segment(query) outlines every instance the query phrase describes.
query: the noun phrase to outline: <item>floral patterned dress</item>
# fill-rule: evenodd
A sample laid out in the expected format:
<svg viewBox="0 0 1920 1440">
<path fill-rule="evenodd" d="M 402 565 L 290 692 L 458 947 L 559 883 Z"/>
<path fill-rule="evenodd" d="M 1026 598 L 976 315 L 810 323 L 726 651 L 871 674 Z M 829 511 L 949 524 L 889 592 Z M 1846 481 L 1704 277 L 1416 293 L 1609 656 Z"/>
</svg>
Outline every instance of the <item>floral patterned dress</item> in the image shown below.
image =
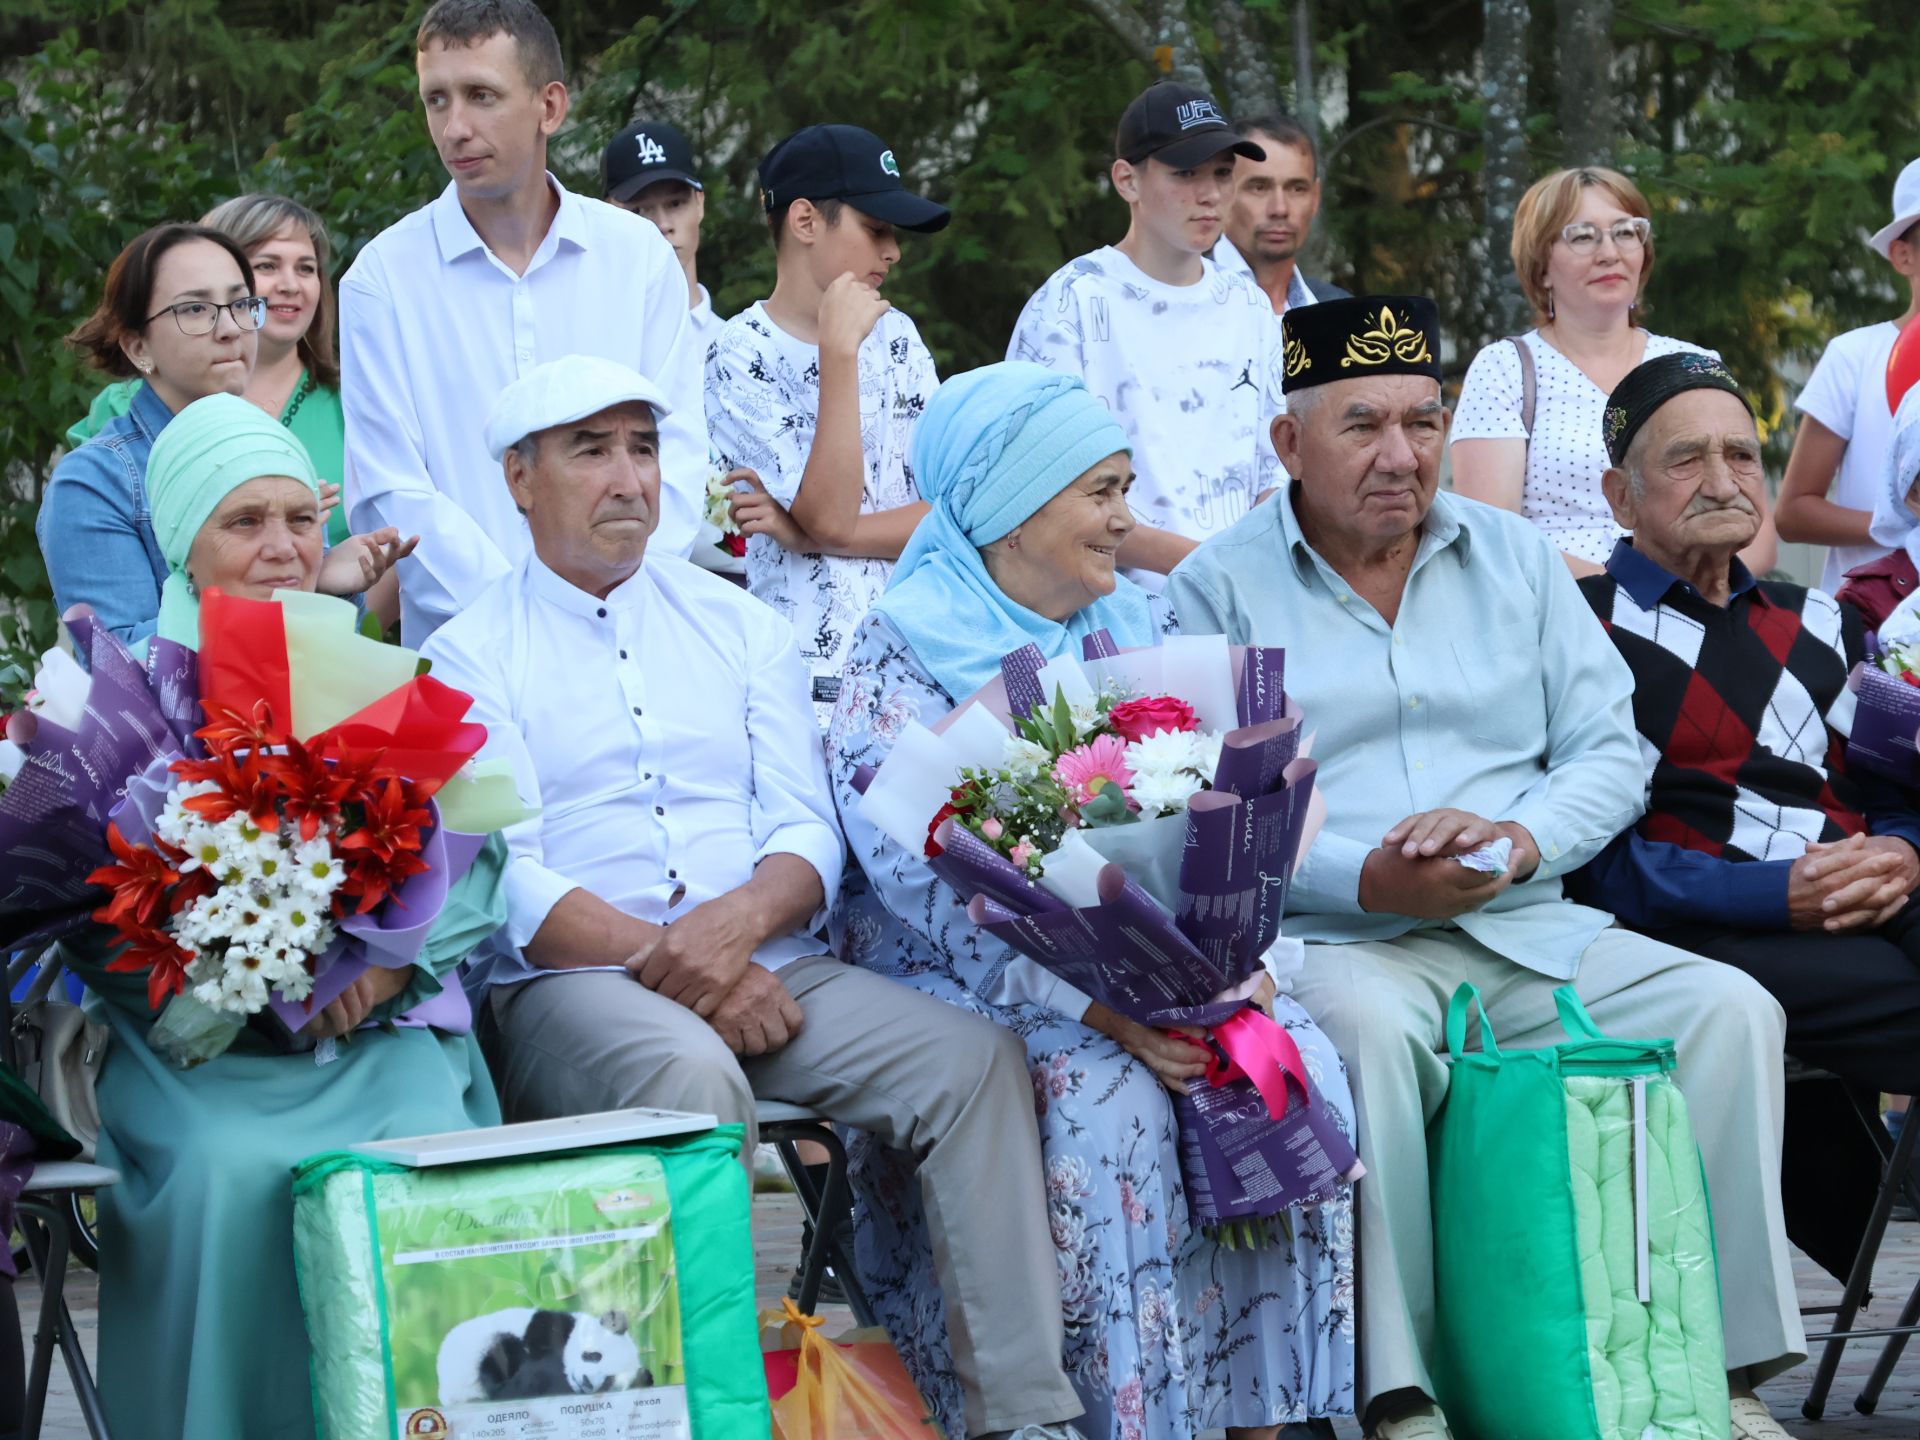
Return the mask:
<svg viewBox="0 0 1920 1440">
<path fill-rule="evenodd" d="M 1353 1211 L 1350 1194 L 1290 1217 L 1293 1239 L 1278 1235 L 1265 1249 L 1227 1251 L 1190 1227 L 1181 1178 L 1173 1106 L 1152 1072 L 1106 1036 L 1047 1007 L 997 1001 L 1008 951 L 972 926 L 956 894 L 861 816 L 851 782 L 857 767 L 881 763 L 908 722 L 932 723 L 955 706 L 885 617 L 869 615 L 855 634 L 827 741 L 835 797 L 854 857 L 833 912 L 835 949 L 850 961 L 997 1020 L 1024 1038 L 1031 1065 L 1064 1308 L 1067 1372 L 1087 1410 L 1081 1426 L 1090 1440 L 1173 1440 L 1224 1425 L 1252 1427 L 1352 1412 L 1354 1399 Z M 964 1434 L 943 1310 L 916 1188 L 898 1155 L 868 1144 L 856 1151 L 858 1267 L 884 1323 L 948 1434 Z M 1326 1102 L 1347 1118 L 1354 1110 L 1341 1060 L 1304 1011 L 1281 995 L 1274 1014 L 1291 1031 Z"/>
</svg>

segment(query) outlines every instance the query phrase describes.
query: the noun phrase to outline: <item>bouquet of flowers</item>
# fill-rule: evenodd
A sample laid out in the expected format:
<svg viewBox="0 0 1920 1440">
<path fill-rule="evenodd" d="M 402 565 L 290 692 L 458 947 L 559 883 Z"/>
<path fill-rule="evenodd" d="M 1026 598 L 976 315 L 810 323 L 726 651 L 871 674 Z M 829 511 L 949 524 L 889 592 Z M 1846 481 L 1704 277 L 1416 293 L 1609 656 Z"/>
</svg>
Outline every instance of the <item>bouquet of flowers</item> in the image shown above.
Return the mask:
<svg viewBox="0 0 1920 1440">
<path fill-rule="evenodd" d="M 1044 661 L 1033 646 L 1003 658 L 1001 676 L 933 729 L 910 725 L 880 769 L 856 777 L 863 813 L 898 842 L 926 854 L 931 869 L 965 898 L 973 922 L 1109 1008 L 1142 1024 L 1207 1028 L 1208 1080 L 1176 1100 L 1190 1203 L 1198 1222 L 1215 1229 L 1322 1201 L 1362 1172 L 1358 1156 L 1321 1099 L 1290 1036 L 1250 1002 L 1269 950 L 1277 945 L 1292 866 L 1314 829 L 1313 762 L 1300 753 L 1300 714 L 1283 695 L 1283 651 L 1227 645 L 1221 637 L 1180 637 L 1149 649 L 1117 653 L 1103 632 L 1087 640 L 1085 661 Z"/>
<path fill-rule="evenodd" d="M 1904 785 L 1920 785 L 1920 749 L 1916 749 L 1916 737 L 1920 735 L 1920 607 L 1911 596 L 1894 609 L 1870 643 L 1869 660 L 1855 667 L 1847 682 L 1856 700 L 1847 749 L 1849 764 Z"/>
<path fill-rule="evenodd" d="M 68 616 L 69 628 L 90 658 L 90 674 L 56 651 L 43 663 L 37 688 L 51 703 L 13 716 L 7 730 L 18 773 L 0 799 L 0 945 L 53 938 L 96 920 L 114 933 L 110 971 L 146 973 L 155 1048 L 183 1067 L 221 1054 L 252 1015 L 271 1014 L 289 1039 L 370 965 L 408 966 L 489 832 L 522 817 L 509 774 L 468 764 L 485 739 L 484 727 L 463 721 L 471 698 L 419 673 L 418 655 L 358 636 L 347 603 L 284 592 L 272 602 L 238 600 L 211 590 L 202 600 L 200 653 L 156 639 L 144 668 L 85 612 Z M 455 1027 L 470 1019 L 463 993 L 451 985 L 422 1007 L 421 1020 Z"/>
<path fill-rule="evenodd" d="M 695 562 L 705 568 L 729 574 L 743 574 L 746 539 L 733 519 L 729 502 L 735 491 L 726 474 L 716 465 L 710 472 L 706 487 L 706 502 L 700 534 L 693 556 Z"/>
</svg>

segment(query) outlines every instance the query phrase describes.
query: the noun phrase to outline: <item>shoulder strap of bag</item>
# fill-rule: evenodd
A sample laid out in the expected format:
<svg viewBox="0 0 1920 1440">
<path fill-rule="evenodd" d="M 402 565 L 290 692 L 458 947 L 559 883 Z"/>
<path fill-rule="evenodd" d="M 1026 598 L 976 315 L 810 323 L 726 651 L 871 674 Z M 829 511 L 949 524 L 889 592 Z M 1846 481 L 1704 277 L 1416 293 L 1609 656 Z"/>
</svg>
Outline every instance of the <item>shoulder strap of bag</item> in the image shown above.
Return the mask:
<svg viewBox="0 0 1920 1440">
<path fill-rule="evenodd" d="M 1449 1053 L 1452 1059 L 1459 1060 L 1465 1049 L 1467 1017 L 1470 1009 L 1478 1008 L 1482 1053 L 1497 1059 L 1500 1055 L 1495 1036 L 1477 988 L 1470 983 L 1464 981 L 1455 991 L 1449 1004 L 1446 1025 L 1446 1034 Z"/>
<path fill-rule="evenodd" d="M 1574 1040 L 1599 1040 L 1608 1038 L 1600 1030 L 1585 1009 L 1571 984 L 1555 988 L 1554 997 L 1564 1031 Z"/>
<path fill-rule="evenodd" d="M 1532 350 L 1521 336 L 1509 336 L 1507 341 L 1515 347 L 1520 361 L 1522 380 L 1522 424 L 1529 440 L 1534 426 L 1537 390 L 1536 370 Z"/>
</svg>

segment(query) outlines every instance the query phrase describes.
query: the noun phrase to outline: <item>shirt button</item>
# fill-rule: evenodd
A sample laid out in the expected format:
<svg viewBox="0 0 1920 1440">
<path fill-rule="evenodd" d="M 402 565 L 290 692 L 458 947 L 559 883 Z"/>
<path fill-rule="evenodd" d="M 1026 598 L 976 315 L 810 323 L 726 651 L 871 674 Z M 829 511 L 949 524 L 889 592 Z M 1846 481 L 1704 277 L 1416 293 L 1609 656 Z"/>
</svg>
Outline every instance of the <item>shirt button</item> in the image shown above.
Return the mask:
<svg viewBox="0 0 1920 1440">
<path fill-rule="evenodd" d="M 633 714 L 637 717 L 641 716 L 643 712 L 641 707 L 635 706 L 633 709 Z"/>
<path fill-rule="evenodd" d="M 652 772 L 643 772 L 643 780 L 652 780 Z"/>
<path fill-rule="evenodd" d="M 1343 605 L 1347 604 L 1350 597 L 1346 594 L 1342 593 L 1337 598 L 1339 603 Z"/>
<path fill-rule="evenodd" d="M 665 812 L 663 806 L 656 805 L 655 812 L 657 816 L 663 816 Z"/>
<path fill-rule="evenodd" d="M 667 872 L 669 878 L 677 878 L 677 869 L 670 868 Z"/>
<path fill-rule="evenodd" d="M 1425 767 L 1423 761 L 1416 761 L 1413 768 L 1417 771 L 1423 771 Z"/>
<path fill-rule="evenodd" d="M 1417 708 L 1419 704 L 1419 697 L 1415 696 L 1409 699 L 1409 708 Z"/>
<path fill-rule="evenodd" d="M 619 650 L 619 657 L 623 660 L 628 659 L 628 653 L 625 649 Z"/>
<path fill-rule="evenodd" d="M 603 607 L 597 609 L 597 614 L 598 618 L 606 618 L 607 614 L 607 610 Z"/>
<path fill-rule="evenodd" d="M 1393 644 L 1396 646 L 1402 646 L 1404 642 L 1402 635 L 1396 632 L 1393 636 Z"/>
</svg>

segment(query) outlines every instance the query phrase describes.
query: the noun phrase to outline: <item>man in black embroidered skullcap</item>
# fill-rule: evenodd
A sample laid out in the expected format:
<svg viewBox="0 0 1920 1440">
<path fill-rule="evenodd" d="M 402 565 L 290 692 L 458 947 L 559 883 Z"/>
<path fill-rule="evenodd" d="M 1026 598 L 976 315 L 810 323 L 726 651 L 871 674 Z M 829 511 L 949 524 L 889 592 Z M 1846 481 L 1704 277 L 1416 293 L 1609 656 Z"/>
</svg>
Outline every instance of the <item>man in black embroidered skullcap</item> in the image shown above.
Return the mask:
<svg viewBox="0 0 1920 1440">
<path fill-rule="evenodd" d="M 1738 967 L 1767 987 L 1787 1013 L 1787 1048 L 1798 1058 L 1876 1093 L 1911 1094 L 1920 1086 L 1920 909 L 1909 902 L 1920 881 L 1920 815 L 1896 787 L 1830 761 L 1850 731 L 1855 703 L 1846 678 L 1864 653 L 1860 618 L 1824 592 L 1752 576 L 1737 556 L 1760 527 L 1765 484 L 1760 441 L 1746 399 L 1728 369 L 1712 355 L 1675 354 L 1641 364 L 1616 386 L 1603 417 L 1611 466 L 1602 483 L 1618 524 L 1626 530 L 1601 572 L 1578 584 L 1635 678 L 1634 718 L 1645 758 L 1647 813 L 1582 871 L 1569 886 L 1640 931 Z M 1793 1240 L 1836 1274 L 1845 1276 L 1876 1185 L 1878 1153 L 1851 1119 L 1844 1094 L 1819 1095 L 1796 1085 L 1786 1136 L 1789 1174 L 1819 1174 L 1817 1193 L 1786 1198 Z M 1854 1152 L 1832 1153 L 1833 1140 L 1860 1142 Z"/>
<path fill-rule="evenodd" d="M 1366 1177 L 1357 1188 L 1359 1408 L 1373 1440 L 1448 1440 L 1432 1372 L 1436 1291 L 1425 1125 L 1447 1094 L 1442 1028 L 1448 997 L 1463 979 L 1477 985 L 1502 1045 L 1529 1050 L 1562 1040 L 1551 992 L 1569 981 L 1608 1034 L 1672 1036 L 1706 1172 L 1720 1254 L 1727 1371 L 1740 1394 L 1805 1354 L 1779 1202 L 1782 1016 L 1771 996 L 1741 972 L 1615 927 L 1609 913 L 1567 901 L 1560 880 L 1638 818 L 1645 779 L 1633 726 L 1631 673 L 1612 647 L 1602 644 L 1561 556 L 1523 517 L 1438 490 L 1448 416 L 1441 399 L 1434 305 L 1416 296 L 1325 301 L 1284 315 L 1287 409 L 1272 430 L 1292 483 L 1177 567 L 1168 586 L 1184 632 L 1287 648 L 1287 684 L 1316 730 L 1317 784 L 1329 814 L 1291 881 L 1287 933 L 1309 942 L 1293 991 L 1349 1063 Z M 1497 1392 L 1444 1396 L 1474 1433 L 1522 1433 Z"/>
</svg>

